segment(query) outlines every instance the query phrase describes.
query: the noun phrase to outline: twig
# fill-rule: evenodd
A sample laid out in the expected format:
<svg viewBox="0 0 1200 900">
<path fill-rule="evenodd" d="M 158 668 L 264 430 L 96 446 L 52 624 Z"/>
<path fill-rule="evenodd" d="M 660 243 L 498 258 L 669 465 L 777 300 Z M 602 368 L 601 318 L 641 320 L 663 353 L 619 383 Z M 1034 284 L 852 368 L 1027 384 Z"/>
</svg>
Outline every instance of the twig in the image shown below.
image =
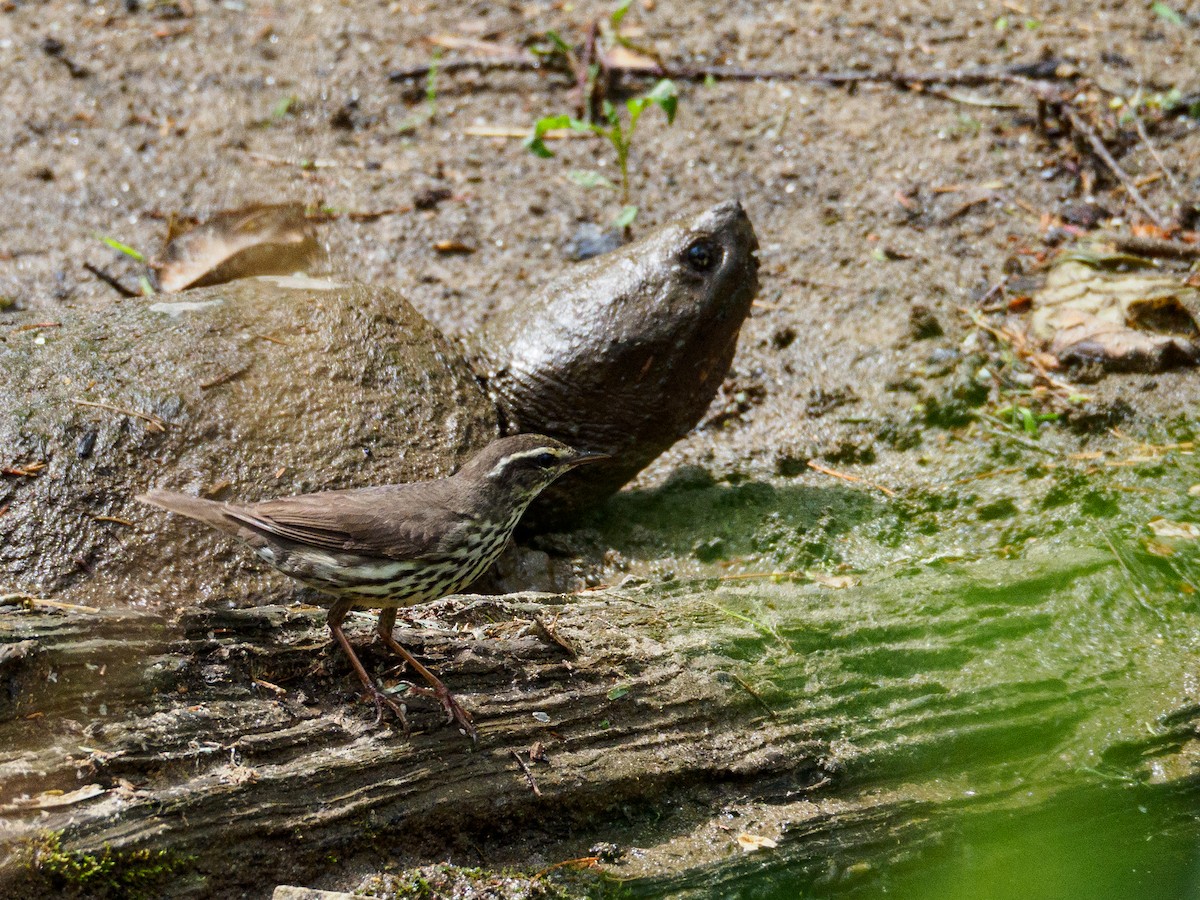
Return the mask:
<svg viewBox="0 0 1200 900">
<path fill-rule="evenodd" d="M 809 460 L 807 465 L 815 471 L 850 482 L 859 483 L 878 490 L 890 497 L 895 497 L 896 493 L 894 490 L 874 483 L 855 475 L 840 472 L 826 467 L 819 464 L 813 460 Z"/>
<path fill-rule="evenodd" d="M 1011 275 L 1004 275 L 997 283 L 988 289 L 986 293 L 979 298 L 977 305 L 982 308 L 986 308 L 994 300 L 1001 296 L 1006 288 Z"/>
<path fill-rule="evenodd" d="M 431 69 L 435 67 L 439 75 L 448 75 L 466 71 L 521 71 L 556 70 L 555 66 L 546 64 L 543 60 L 534 56 L 525 54 L 518 56 L 478 58 L 456 60 L 442 60 L 435 64 L 428 63 L 394 70 L 388 74 L 388 80 L 393 83 L 427 78 Z"/>
<path fill-rule="evenodd" d="M 981 414 L 979 421 L 986 431 L 993 435 L 1021 445 L 1038 452 L 1055 457 L 1062 457 L 1060 452 L 1041 445 L 1031 440 L 1010 432 L 1002 421 L 987 414 Z"/>
<path fill-rule="evenodd" d="M 249 370 L 254 365 L 253 361 L 240 368 L 223 374 L 199 384 L 200 390 L 207 390 L 220 385 L 225 384 L 238 378 Z"/>
<path fill-rule="evenodd" d="M 598 867 L 600 856 L 591 856 L 566 860 L 550 865 L 536 873 L 532 879 L 539 879 L 551 871 L 564 867 L 570 867 L 582 869 Z"/>
<path fill-rule="evenodd" d="M 534 622 L 536 630 L 547 639 L 561 648 L 569 656 L 573 659 L 578 657 L 578 651 L 573 644 L 558 634 L 556 628 L 552 628 L 544 623 L 540 617 L 535 617 Z"/>
<path fill-rule="evenodd" d="M 56 327 L 61 327 L 61 322 L 38 322 L 19 326 L 13 329 L 13 333 L 18 333 L 33 330 L 38 330 Z"/>
<path fill-rule="evenodd" d="M 1186 261 L 1200 258 L 1200 244 L 1190 244 L 1178 241 L 1128 235 L 1102 233 L 1096 236 L 1101 240 L 1112 245 L 1116 250 L 1134 255 L 1149 257 L 1174 259 Z"/>
<path fill-rule="evenodd" d="M 1132 200 L 1150 219 L 1158 227 L 1166 230 L 1168 225 L 1141 194 L 1133 180 L 1121 167 L 1113 157 L 1096 131 L 1075 109 L 1065 98 L 1059 98 L 1057 102 L 1074 129 L 1088 140 L 1097 156 L 1118 179 Z"/>
<path fill-rule="evenodd" d="M 1176 199 L 1181 201 L 1184 194 L 1183 188 L 1173 173 L 1168 167 L 1155 146 L 1152 142 L 1141 118 L 1134 110 L 1132 117 L 1139 135 L 1153 158 L 1171 185 L 1176 194 Z"/>
<path fill-rule="evenodd" d="M 736 673 L 730 673 L 734 680 L 756 701 L 760 704 L 772 719 L 777 719 L 778 715 L 758 692 L 746 681 L 741 676 Z"/>
<path fill-rule="evenodd" d="M 802 577 L 800 573 L 779 571 L 766 572 L 737 573 L 718 576 L 717 581 L 728 581 L 765 578 L 784 578 L 792 580 Z"/>
<path fill-rule="evenodd" d="M 272 691 L 277 695 L 287 695 L 287 689 L 261 678 L 254 678 L 253 681 L 254 684 Z"/>
<path fill-rule="evenodd" d="M 83 262 L 83 268 L 100 280 L 107 284 L 125 298 L 132 298 L 141 296 L 140 292 L 129 289 L 118 279 L 101 268 L 88 262 Z"/>
<path fill-rule="evenodd" d="M 16 477 L 36 478 L 43 469 L 47 468 L 48 463 L 38 461 L 19 466 L 10 466 L 0 467 L 0 475 Z"/>
<path fill-rule="evenodd" d="M 97 521 L 114 523 L 129 527 L 136 527 L 134 522 L 120 517 L 104 515 L 96 515 L 92 517 Z"/>
<path fill-rule="evenodd" d="M 100 402 L 96 402 L 77 399 L 71 399 L 70 402 L 79 405 L 102 409 L 137 418 L 146 421 L 151 431 L 165 432 L 167 423 L 156 416 L 135 411 Z"/>
<path fill-rule="evenodd" d="M 1062 60 L 1048 59 L 1030 64 L 923 72 L 865 70 L 817 73 L 792 70 L 750 69 L 728 66 L 627 65 L 614 60 L 606 62 L 605 67 L 609 73 L 647 78 L 668 78 L 687 81 L 704 81 L 708 80 L 745 81 L 771 80 L 804 82 L 840 86 L 864 83 L 890 83 L 901 87 L 935 85 L 977 86 L 998 83 L 1027 84 L 1027 79 L 1064 80 L 1078 78 L 1078 73 Z M 551 60 L 531 55 L 488 57 L 443 61 L 435 65 L 439 74 L 452 74 L 464 71 L 539 71 L 564 72 L 570 69 Z M 388 74 L 388 80 L 395 83 L 427 77 L 432 65 L 428 63 L 395 70 Z"/>
<path fill-rule="evenodd" d="M 534 795 L 538 797 L 542 795 L 535 778 L 528 766 L 517 751 L 510 749 L 510 753 L 515 760 L 525 776 Z"/>
<path fill-rule="evenodd" d="M 252 159 L 272 165 L 296 167 L 306 170 L 313 170 L 326 168 L 351 167 L 365 168 L 365 164 L 356 166 L 353 162 L 346 163 L 332 160 L 296 157 L 286 157 L 255 151 L 247 151 L 247 155 Z"/>
<path fill-rule="evenodd" d="M 966 201 L 947 214 L 941 219 L 940 224 L 948 224 L 954 221 L 975 206 L 995 200 L 995 194 L 988 193 Z"/>
<path fill-rule="evenodd" d="M 22 593 L 0 594 L 0 606 L 13 605 L 22 605 L 28 607 L 38 606 L 69 611 L 89 613 L 96 613 L 100 611 L 98 608 L 55 601 Z"/>
</svg>

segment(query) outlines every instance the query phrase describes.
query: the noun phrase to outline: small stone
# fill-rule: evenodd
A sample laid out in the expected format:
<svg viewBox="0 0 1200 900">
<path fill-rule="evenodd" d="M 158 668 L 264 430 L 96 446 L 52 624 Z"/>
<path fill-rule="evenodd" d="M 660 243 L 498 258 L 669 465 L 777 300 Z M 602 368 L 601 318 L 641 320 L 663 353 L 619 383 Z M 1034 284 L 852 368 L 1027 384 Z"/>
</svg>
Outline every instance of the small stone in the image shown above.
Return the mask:
<svg viewBox="0 0 1200 900">
<path fill-rule="evenodd" d="M 434 209 L 442 202 L 452 197 L 453 193 L 451 189 L 443 186 L 432 186 L 416 192 L 413 197 L 413 205 L 415 209 L 424 211 Z"/>
<path fill-rule="evenodd" d="M 922 340 L 944 336 L 944 329 L 932 311 L 925 304 L 915 303 L 910 308 L 909 320 L 910 328 L 910 334 L 914 340 Z"/>
<path fill-rule="evenodd" d="M 600 226 L 594 223 L 587 222 L 581 224 L 564 245 L 564 253 L 569 260 L 581 261 L 608 253 L 620 247 L 623 241 L 620 232 Z"/>
</svg>

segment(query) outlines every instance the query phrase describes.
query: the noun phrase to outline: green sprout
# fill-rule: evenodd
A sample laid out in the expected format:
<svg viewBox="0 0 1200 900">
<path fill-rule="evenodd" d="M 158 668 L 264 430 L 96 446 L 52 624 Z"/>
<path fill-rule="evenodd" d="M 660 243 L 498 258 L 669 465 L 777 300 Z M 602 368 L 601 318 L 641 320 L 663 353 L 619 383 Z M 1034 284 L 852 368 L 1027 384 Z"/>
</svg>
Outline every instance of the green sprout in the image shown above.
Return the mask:
<svg viewBox="0 0 1200 900">
<path fill-rule="evenodd" d="M 403 134 L 415 131 L 421 125 L 434 122 L 437 116 L 437 81 L 441 56 L 441 48 L 434 50 L 429 63 L 425 87 L 423 109 L 408 116 L 397 125 L 397 132 Z"/>
<path fill-rule="evenodd" d="M 103 235 L 96 235 L 100 240 L 109 247 L 114 250 L 129 257 L 138 262 L 145 263 L 145 255 L 131 246 L 111 237 Z"/>
<path fill-rule="evenodd" d="M 1021 429 L 1029 436 L 1034 438 L 1038 437 L 1040 425 L 1045 422 L 1057 422 L 1060 417 L 1057 413 L 1040 413 L 1029 407 L 1019 403 L 1015 403 L 996 411 L 996 416 L 1011 423 L 1015 427 Z"/>
<path fill-rule="evenodd" d="M 270 124 L 278 122 L 294 111 L 297 100 L 296 95 L 287 95 L 278 100 L 269 113 L 265 124 Z"/>
<path fill-rule="evenodd" d="M 679 98 L 675 84 L 670 79 L 662 79 L 646 94 L 626 100 L 624 106 L 628 117 L 622 118 L 619 107 L 606 100 L 602 106 L 602 122 L 587 122 L 565 114 L 544 117 L 538 120 L 523 145 L 540 158 L 551 158 L 555 154 L 546 146 L 545 137 L 549 132 L 561 129 L 592 133 L 607 139 L 615 151 L 621 178 L 620 190 L 622 209 L 613 223 L 615 227 L 629 228 L 640 210 L 631 201 L 629 170 L 629 158 L 633 140 L 641 116 L 649 107 L 656 105 L 662 109 L 669 125 L 674 123 Z M 574 171 L 567 176 L 582 187 L 598 187 L 617 190 L 613 182 L 599 173 L 588 171 Z"/>
<path fill-rule="evenodd" d="M 145 255 L 130 245 L 110 236 L 95 233 L 94 237 L 113 250 L 128 257 L 136 262 L 146 264 L 146 259 Z M 139 290 L 143 296 L 150 296 L 154 294 L 155 290 L 148 277 L 144 274 L 139 274 L 138 279 Z"/>
</svg>

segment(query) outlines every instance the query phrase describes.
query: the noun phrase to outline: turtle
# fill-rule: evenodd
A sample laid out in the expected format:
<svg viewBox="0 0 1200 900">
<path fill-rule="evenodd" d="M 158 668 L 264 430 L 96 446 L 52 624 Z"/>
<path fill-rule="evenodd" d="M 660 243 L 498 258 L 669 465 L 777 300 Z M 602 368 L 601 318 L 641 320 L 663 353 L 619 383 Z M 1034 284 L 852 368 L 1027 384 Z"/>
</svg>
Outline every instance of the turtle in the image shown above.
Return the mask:
<svg viewBox="0 0 1200 900">
<path fill-rule="evenodd" d="M 757 287 L 757 240 L 748 215 L 737 200 L 667 224 L 611 253 L 578 264 L 527 297 L 516 297 L 472 335 L 452 340 L 438 331 L 396 290 L 328 277 L 280 276 L 249 278 L 175 294 L 62 311 L 52 324 L 11 315 L 0 339 L 0 467 L 0 590 L 38 592 L 87 603 L 253 602 L 279 595 L 283 577 L 248 562 L 214 534 L 160 516 L 151 521 L 135 512 L 134 494 L 161 487 L 214 499 L 233 492 L 242 500 L 439 477 L 455 471 L 473 452 L 506 433 L 541 433 L 610 459 L 569 474 L 531 510 L 535 521 L 551 522 L 598 504 L 698 423 L 728 371 Z"/>
</svg>

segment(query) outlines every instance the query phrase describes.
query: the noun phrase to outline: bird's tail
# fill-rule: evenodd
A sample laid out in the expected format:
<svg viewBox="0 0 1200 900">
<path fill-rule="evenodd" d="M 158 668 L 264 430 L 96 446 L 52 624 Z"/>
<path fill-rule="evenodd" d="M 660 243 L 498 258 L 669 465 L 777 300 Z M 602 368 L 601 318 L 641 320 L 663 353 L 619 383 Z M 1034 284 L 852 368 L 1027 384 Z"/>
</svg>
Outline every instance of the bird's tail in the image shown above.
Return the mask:
<svg viewBox="0 0 1200 900">
<path fill-rule="evenodd" d="M 135 500 L 195 519 L 227 533 L 240 536 L 241 526 L 227 515 L 229 508 L 228 504 L 173 492 L 155 489 L 135 496 Z"/>
</svg>

